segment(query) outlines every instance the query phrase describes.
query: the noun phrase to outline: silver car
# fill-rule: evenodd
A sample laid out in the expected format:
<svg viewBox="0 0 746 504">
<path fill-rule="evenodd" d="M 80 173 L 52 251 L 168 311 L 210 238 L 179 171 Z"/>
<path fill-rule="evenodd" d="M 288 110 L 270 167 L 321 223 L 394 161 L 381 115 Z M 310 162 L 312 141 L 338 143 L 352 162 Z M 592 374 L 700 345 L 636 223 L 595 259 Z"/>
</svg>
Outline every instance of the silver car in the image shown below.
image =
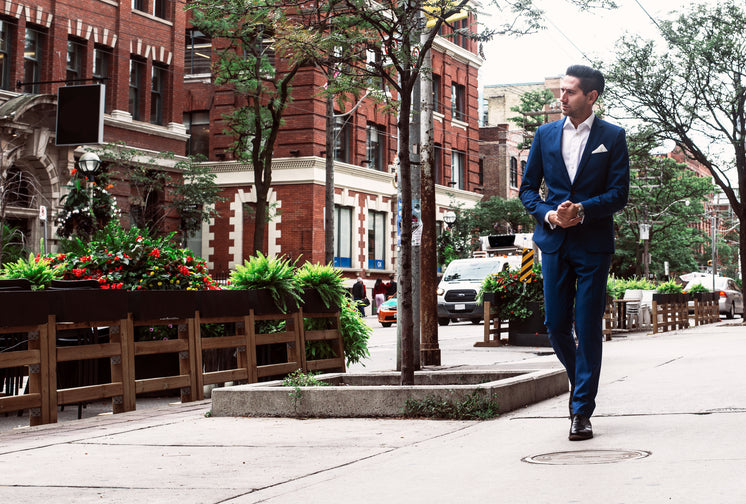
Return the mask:
<svg viewBox="0 0 746 504">
<path fill-rule="evenodd" d="M 719 312 L 731 320 L 736 314 L 740 314 L 743 319 L 744 309 L 743 295 L 740 289 L 733 279 L 727 277 L 715 276 L 714 281 L 715 291 L 719 291 Z M 713 291 L 713 276 L 703 276 L 690 280 L 685 287 L 683 291 L 687 292 L 695 285 L 700 284 L 710 291 Z"/>
</svg>

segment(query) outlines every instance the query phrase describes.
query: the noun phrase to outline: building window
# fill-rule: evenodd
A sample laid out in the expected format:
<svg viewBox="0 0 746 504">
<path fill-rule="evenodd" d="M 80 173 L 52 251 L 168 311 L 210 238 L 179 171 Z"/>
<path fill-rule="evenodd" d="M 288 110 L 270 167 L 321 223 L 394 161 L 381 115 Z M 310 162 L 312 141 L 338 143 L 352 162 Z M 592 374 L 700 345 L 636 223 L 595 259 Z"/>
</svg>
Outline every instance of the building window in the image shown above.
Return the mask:
<svg viewBox="0 0 746 504">
<path fill-rule="evenodd" d="M 465 153 L 457 150 L 453 150 L 452 155 L 451 177 L 451 181 L 450 185 L 454 187 L 459 189 L 463 189 L 463 177 L 465 161 Z"/>
<path fill-rule="evenodd" d="M 522 180 L 525 175 L 526 167 L 526 161 L 524 160 L 522 161 L 521 162 L 521 178 Z"/>
<path fill-rule="evenodd" d="M 442 184 L 441 178 L 442 168 L 442 159 L 443 153 L 441 145 L 436 143 L 433 150 L 433 173 L 435 184 Z"/>
<path fill-rule="evenodd" d="M 86 44 L 70 39 L 68 39 L 67 48 L 66 79 L 68 83 L 81 80 L 83 77 L 84 57 L 86 52 Z"/>
<path fill-rule="evenodd" d="M 165 87 L 166 69 L 153 64 L 152 69 L 151 91 L 150 116 L 150 122 L 153 124 L 163 124 L 163 119 L 164 97 Z"/>
<path fill-rule="evenodd" d="M 348 163 L 350 162 L 351 130 L 351 120 L 349 116 L 342 117 L 335 117 L 334 130 L 335 141 L 334 154 L 334 160 L 337 161 Z"/>
<path fill-rule="evenodd" d="M 510 162 L 510 187 L 514 188 L 518 188 L 518 165 L 516 157 L 511 157 Z"/>
<path fill-rule="evenodd" d="M 105 108 L 105 113 L 110 113 L 113 93 L 113 83 L 109 82 L 110 72 L 112 57 L 112 51 L 109 49 L 101 47 L 94 47 L 94 62 L 92 75 L 94 79 L 98 79 L 102 83 L 106 85 Z"/>
<path fill-rule="evenodd" d="M 195 29 L 189 29 L 186 31 L 185 74 L 201 74 L 210 73 L 211 69 L 211 52 L 212 46 L 210 37 Z"/>
<path fill-rule="evenodd" d="M 469 30 L 469 24 L 468 19 L 464 19 L 458 20 L 453 23 L 453 42 L 460 47 L 467 48 L 469 38 L 468 34 Z"/>
<path fill-rule="evenodd" d="M 366 133 L 366 143 L 367 147 L 366 151 L 367 155 L 367 167 L 380 171 L 385 171 L 384 157 L 385 147 L 385 128 L 381 126 L 372 123 L 368 123 Z"/>
<path fill-rule="evenodd" d="M 168 10 L 169 0 L 153 0 L 153 16 L 163 19 L 167 19 L 169 18 L 168 14 Z"/>
<path fill-rule="evenodd" d="M 40 84 L 37 83 L 41 81 L 42 57 L 42 42 L 43 34 L 39 31 L 35 29 L 27 27 L 25 31 L 24 62 L 24 83 L 36 83 L 26 85 L 24 90 L 29 93 L 36 94 L 40 93 Z"/>
<path fill-rule="evenodd" d="M 145 11 L 145 0 L 132 0 L 132 9 L 134 10 Z"/>
<path fill-rule="evenodd" d="M 143 85 L 145 66 L 145 62 L 135 59 L 130 59 L 130 66 L 129 91 L 129 111 L 134 120 L 141 120 L 142 116 L 141 107 L 142 103 Z"/>
<path fill-rule="evenodd" d="M 14 39 L 15 25 L 7 21 L 0 19 L 0 88 L 7 90 L 11 90 L 10 75 L 10 71 L 12 55 L 12 42 Z"/>
<path fill-rule="evenodd" d="M 352 254 L 352 207 L 347 207 L 335 206 L 335 210 L 334 255 L 334 267 L 350 268 L 352 264 L 351 262 Z"/>
<path fill-rule="evenodd" d="M 190 137 L 187 144 L 187 155 L 202 155 L 209 157 L 209 111 L 195 111 L 184 113 L 183 121 L 188 133 Z"/>
<path fill-rule="evenodd" d="M 385 269 L 385 244 L 386 228 L 385 224 L 386 218 L 386 213 L 382 212 L 370 211 L 368 218 L 368 269 Z"/>
<path fill-rule="evenodd" d="M 465 110 L 465 86 L 456 83 L 452 83 L 451 94 L 451 114 L 453 119 L 464 121 L 466 117 Z"/>
<path fill-rule="evenodd" d="M 434 74 L 432 76 L 433 100 L 434 112 L 438 113 L 442 113 L 441 96 L 441 79 L 440 75 Z"/>
</svg>

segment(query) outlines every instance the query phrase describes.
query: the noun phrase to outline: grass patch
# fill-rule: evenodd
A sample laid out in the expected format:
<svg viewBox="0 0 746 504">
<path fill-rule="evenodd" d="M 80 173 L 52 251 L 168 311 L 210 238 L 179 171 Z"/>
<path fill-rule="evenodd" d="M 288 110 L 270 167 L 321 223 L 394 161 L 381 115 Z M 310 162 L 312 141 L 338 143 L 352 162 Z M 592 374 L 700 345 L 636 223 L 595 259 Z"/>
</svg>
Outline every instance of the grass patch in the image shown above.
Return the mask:
<svg viewBox="0 0 746 504">
<path fill-rule="evenodd" d="M 499 416 L 497 397 L 494 393 L 486 397 L 480 390 L 476 390 L 464 398 L 456 401 L 433 394 L 427 396 L 422 400 L 408 399 L 405 404 L 403 413 L 404 417 L 421 417 L 441 419 L 470 420 L 485 420 Z"/>
</svg>

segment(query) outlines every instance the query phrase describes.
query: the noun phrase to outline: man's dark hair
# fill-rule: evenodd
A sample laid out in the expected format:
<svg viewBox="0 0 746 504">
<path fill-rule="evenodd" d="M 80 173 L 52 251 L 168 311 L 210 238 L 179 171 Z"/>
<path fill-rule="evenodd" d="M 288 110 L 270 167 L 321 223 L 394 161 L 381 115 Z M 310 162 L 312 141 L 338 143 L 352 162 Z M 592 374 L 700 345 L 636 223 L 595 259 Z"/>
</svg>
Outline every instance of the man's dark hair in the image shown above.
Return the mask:
<svg viewBox="0 0 746 504">
<path fill-rule="evenodd" d="M 603 75 L 599 70 L 583 65 L 572 65 L 566 69 L 566 75 L 578 78 L 580 82 L 579 85 L 584 94 L 588 94 L 591 90 L 596 90 L 599 96 L 603 93 L 605 85 L 605 79 Z"/>
</svg>

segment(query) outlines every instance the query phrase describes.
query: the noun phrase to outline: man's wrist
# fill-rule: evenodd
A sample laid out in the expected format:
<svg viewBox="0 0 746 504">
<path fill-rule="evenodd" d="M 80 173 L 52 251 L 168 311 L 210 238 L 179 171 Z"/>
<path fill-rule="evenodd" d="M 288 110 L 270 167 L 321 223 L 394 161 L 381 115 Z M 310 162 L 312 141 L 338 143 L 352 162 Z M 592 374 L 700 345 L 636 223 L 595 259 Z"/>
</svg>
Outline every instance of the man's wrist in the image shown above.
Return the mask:
<svg viewBox="0 0 746 504">
<path fill-rule="evenodd" d="M 577 203 L 577 212 L 576 217 L 582 220 L 585 216 L 585 213 L 583 205 L 581 203 Z"/>
</svg>

